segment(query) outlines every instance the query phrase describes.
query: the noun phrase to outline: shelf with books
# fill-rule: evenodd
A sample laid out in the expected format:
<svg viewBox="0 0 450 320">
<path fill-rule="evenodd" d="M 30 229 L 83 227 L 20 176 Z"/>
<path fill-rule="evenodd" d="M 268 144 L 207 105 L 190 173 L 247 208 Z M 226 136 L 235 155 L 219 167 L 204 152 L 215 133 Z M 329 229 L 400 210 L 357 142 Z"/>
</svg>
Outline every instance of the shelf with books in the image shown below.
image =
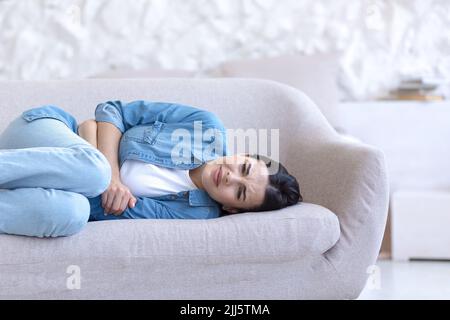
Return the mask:
<svg viewBox="0 0 450 320">
<path fill-rule="evenodd" d="M 385 100 L 428 101 L 442 101 L 446 100 L 446 92 L 448 93 L 450 88 L 450 84 L 448 80 L 444 78 L 439 78 L 420 77 L 416 78 L 403 79 L 396 88 L 390 91 L 388 95 L 379 99 L 380 100 Z"/>
</svg>

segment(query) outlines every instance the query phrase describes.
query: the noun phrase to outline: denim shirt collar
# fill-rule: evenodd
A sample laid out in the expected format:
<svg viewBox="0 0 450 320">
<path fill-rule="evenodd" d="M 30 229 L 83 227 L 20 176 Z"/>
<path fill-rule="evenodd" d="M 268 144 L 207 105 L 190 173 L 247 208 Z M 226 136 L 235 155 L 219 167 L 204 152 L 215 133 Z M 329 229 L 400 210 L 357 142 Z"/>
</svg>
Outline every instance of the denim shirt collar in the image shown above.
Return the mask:
<svg viewBox="0 0 450 320">
<path fill-rule="evenodd" d="M 175 194 L 170 194 L 154 197 L 154 199 L 159 200 L 163 200 L 186 199 L 189 203 L 190 206 L 207 206 L 216 207 L 221 205 L 210 197 L 206 191 L 202 189 L 193 189 L 188 191 L 182 191 Z"/>
<path fill-rule="evenodd" d="M 195 189 L 189 191 L 189 202 L 190 206 L 215 206 L 219 205 L 216 201 L 211 198 L 207 192 L 201 189 Z"/>
</svg>

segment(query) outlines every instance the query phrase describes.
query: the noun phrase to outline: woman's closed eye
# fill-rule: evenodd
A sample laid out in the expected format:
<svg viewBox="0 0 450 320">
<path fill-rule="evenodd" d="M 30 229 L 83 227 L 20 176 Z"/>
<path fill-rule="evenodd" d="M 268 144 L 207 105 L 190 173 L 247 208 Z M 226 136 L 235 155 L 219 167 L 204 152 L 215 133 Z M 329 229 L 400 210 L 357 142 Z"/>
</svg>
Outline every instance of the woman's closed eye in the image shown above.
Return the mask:
<svg viewBox="0 0 450 320">
<path fill-rule="evenodd" d="M 246 188 L 247 187 L 243 186 L 239 188 L 238 191 L 237 195 L 237 199 L 240 200 L 241 194 L 243 194 L 243 201 L 245 201 L 246 197 Z"/>
<path fill-rule="evenodd" d="M 241 172 L 244 176 L 244 172 L 246 176 L 247 174 L 248 176 L 251 166 L 251 164 L 247 165 L 249 164 L 245 163 L 241 166 Z"/>
<path fill-rule="evenodd" d="M 246 176 L 249 175 L 250 167 L 251 169 L 251 164 L 248 164 L 246 161 L 241 167 L 241 173 Z M 245 201 L 246 197 L 246 189 L 245 185 L 243 185 L 238 189 L 237 198 L 239 201 L 242 194 L 243 194 L 243 201 Z"/>
</svg>

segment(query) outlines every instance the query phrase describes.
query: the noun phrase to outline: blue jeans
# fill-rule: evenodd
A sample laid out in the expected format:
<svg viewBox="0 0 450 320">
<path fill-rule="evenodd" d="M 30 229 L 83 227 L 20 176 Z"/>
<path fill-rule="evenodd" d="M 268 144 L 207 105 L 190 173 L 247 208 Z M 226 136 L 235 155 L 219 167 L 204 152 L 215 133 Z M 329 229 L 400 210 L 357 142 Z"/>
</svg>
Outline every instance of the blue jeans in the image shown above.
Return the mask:
<svg viewBox="0 0 450 320">
<path fill-rule="evenodd" d="M 0 233 L 42 237 L 68 236 L 77 233 L 87 224 L 90 213 L 90 205 L 87 198 L 99 196 L 108 188 L 111 178 L 111 168 L 105 156 L 86 141 L 80 137 L 61 121 L 49 118 L 38 119 L 28 122 L 20 116 L 13 120 L 0 136 Z"/>
</svg>

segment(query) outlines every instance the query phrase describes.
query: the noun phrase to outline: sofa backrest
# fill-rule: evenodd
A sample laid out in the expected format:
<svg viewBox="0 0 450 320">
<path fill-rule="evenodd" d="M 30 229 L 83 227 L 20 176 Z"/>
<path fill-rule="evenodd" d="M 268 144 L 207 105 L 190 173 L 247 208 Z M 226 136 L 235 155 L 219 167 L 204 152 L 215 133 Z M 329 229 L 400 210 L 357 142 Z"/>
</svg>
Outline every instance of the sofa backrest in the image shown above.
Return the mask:
<svg viewBox="0 0 450 320">
<path fill-rule="evenodd" d="M 299 142 L 320 138 L 319 131 L 330 133 L 334 131 L 312 101 L 300 91 L 273 81 L 248 79 L 192 79 L 173 78 L 169 79 L 105 79 L 46 81 L 0 81 L 0 132 L 4 129 L 8 123 L 27 109 L 47 104 L 58 106 L 74 115 L 79 122 L 93 117 L 96 105 L 109 100 L 120 100 L 125 101 L 142 100 L 175 102 L 191 105 L 214 112 L 220 117 L 228 129 L 256 129 L 257 134 L 264 134 L 258 129 L 267 129 L 267 140 L 271 143 L 270 129 L 279 129 L 279 160 L 286 162 L 295 171 L 298 164 L 295 158 L 295 150 L 300 148 Z M 274 149 L 269 148 L 268 155 L 275 156 Z M 237 148 L 230 151 L 241 152 L 246 150 Z"/>
</svg>

